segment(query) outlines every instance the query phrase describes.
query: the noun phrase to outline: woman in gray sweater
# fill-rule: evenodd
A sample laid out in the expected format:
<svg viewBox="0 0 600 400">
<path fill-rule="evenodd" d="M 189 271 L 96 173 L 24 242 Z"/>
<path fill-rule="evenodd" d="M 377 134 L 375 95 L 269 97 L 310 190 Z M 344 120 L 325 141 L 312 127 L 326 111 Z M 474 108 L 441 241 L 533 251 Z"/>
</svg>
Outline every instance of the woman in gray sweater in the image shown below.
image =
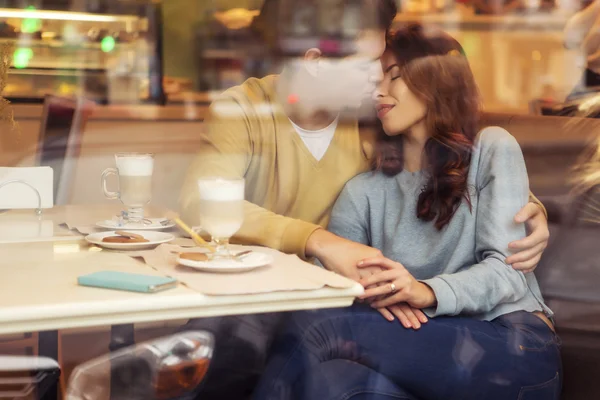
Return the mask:
<svg viewBox="0 0 600 400">
<path fill-rule="evenodd" d="M 364 303 L 345 309 L 294 313 L 284 334 L 280 337 L 255 397 L 259 399 L 455 399 L 459 400 L 476 399 L 559 399 L 561 382 L 561 368 L 558 340 L 550 320 L 552 313 L 543 300 L 534 274 L 515 270 L 504 261 L 510 254 L 506 244 L 525 236 L 525 225 L 515 223 L 512 217 L 528 202 L 528 177 L 521 150 L 515 139 L 501 127 L 488 127 L 478 132 L 479 96 L 473 76 L 460 44 L 445 33 L 413 24 L 391 35 L 382 63 L 384 76 L 376 94 L 378 115 L 383 131 L 374 156 L 373 171 L 358 176 L 347 184 L 334 207 L 329 228 L 335 234 L 379 249 L 383 256 L 361 261 L 358 267 L 371 269 L 372 274 L 360 282 L 365 286 Z M 398 321 L 382 319 L 374 308 L 399 306 Z"/>
</svg>

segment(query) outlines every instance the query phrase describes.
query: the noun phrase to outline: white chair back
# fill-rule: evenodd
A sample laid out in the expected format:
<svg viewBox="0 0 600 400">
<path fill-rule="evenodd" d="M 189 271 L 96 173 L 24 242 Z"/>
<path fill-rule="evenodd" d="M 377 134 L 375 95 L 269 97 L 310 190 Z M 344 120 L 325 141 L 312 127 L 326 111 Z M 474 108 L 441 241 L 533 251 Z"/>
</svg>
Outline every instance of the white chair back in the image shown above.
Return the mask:
<svg viewBox="0 0 600 400">
<path fill-rule="evenodd" d="M 0 355 L 0 399 L 23 400 L 41 399 L 52 390 L 56 390 L 61 370 L 58 363 L 50 358 L 34 356 L 6 356 Z"/>
<path fill-rule="evenodd" d="M 54 204 L 53 192 L 54 178 L 52 167 L 0 167 L 0 209 L 35 209 L 52 208 Z"/>
</svg>

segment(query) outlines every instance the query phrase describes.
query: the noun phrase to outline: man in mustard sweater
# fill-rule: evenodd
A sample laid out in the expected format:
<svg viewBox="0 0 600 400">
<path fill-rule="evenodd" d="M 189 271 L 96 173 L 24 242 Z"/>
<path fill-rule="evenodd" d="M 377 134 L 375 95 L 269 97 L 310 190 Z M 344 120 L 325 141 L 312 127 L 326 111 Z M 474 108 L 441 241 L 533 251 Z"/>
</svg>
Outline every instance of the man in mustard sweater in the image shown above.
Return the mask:
<svg viewBox="0 0 600 400">
<path fill-rule="evenodd" d="M 190 224 L 200 225 L 197 179 L 204 177 L 246 178 L 245 223 L 233 239 L 238 242 L 266 246 L 306 258 L 317 258 L 326 268 L 353 279 L 360 278 L 356 266 L 359 260 L 380 254 L 378 250 L 340 238 L 326 231 L 332 207 L 346 182 L 358 174 L 368 170 L 375 137 L 372 131 L 359 129 L 356 110 L 366 98 L 370 98 L 382 73 L 379 59 L 385 49 L 385 34 L 396 14 L 395 0 L 347 1 L 346 7 L 360 3 L 361 26 L 352 40 L 332 43 L 346 49 L 346 57 L 332 57 L 337 51 L 328 40 L 303 40 L 297 56 L 287 61 L 281 74 L 258 79 L 251 78 L 241 85 L 227 90 L 212 103 L 205 121 L 198 158 L 191 165 L 180 199 L 182 217 Z M 186 329 L 207 329 L 218 332 L 217 348 L 210 375 L 205 383 L 201 398 L 239 398 L 251 388 L 253 380 L 260 372 L 278 318 L 264 315 L 190 321 Z M 534 268 L 549 238 L 544 208 L 531 202 L 515 218 L 526 222 L 532 235 L 510 246 L 519 251 L 508 260 L 516 269 L 527 270 Z M 298 44 L 279 34 L 275 26 L 292 29 L 281 17 L 296 12 L 282 7 L 304 6 L 302 1 L 266 0 L 256 25 L 269 27 L 265 34 L 271 43 Z M 397 314 L 398 310 L 379 310 L 385 315 Z"/>
</svg>

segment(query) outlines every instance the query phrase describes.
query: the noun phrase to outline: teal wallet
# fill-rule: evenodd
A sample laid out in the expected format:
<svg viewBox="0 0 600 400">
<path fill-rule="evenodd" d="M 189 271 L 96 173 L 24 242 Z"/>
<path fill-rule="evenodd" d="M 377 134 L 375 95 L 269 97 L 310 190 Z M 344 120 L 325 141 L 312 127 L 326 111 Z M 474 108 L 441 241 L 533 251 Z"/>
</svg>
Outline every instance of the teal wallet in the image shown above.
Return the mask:
<svg viewBox="0 0 600 400">
<path fill-rule="evenodd" d="M 169 277 L 156 276 L 128 273 L 116 271 L 102 271 L 78 277 L 78 285 L 103 288 L 149 293 L 152 293 L 172 288 L 177 285 L 177 280 Z"/>
</svg>

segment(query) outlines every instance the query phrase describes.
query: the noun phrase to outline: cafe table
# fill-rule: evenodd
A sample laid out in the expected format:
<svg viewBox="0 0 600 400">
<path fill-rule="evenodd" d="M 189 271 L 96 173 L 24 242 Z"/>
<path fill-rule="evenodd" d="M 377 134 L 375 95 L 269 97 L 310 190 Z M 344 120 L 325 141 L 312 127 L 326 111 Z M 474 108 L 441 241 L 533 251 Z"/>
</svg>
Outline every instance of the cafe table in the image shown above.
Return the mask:
<svg viewBox="0 0 600 400">
<path fill-rule="evenodd" d="M 32 222 L 24 211 L 10 211 L 0 214 L 0 268 L 2 275 L 0 282 L 0 335 L 39 331 L 39 347 L 40 355 L 58 359 L 57 330 L 112 325 L 111 350 L 130 344 L 133 339 L 133 324 L 143 322 L 310 309 L 342 307 L 351 305 L 356 297 L 362 293 L 362 288 L 358 283 L 344 289 L 326 287 L 314 290 L 280 291 L 256 294 L 208 296 L 181 285 L 176 288 L 153 294 L 147 294 L 77 286 L 77 276 L 107 269 L 125 272 L 160 275 L 156 271 L 142 262 L 127 256 L 103 251 L 86 243 L 83 236 L 61 225 L 65 213 L 59 206 L 43 215 L 44 221 L 51 221 L 53 226 L 38 236 L 29 231 L 19 239 L 17 227 L 12 236 L 5 231 L 16 221 Z"/>
</svg>

